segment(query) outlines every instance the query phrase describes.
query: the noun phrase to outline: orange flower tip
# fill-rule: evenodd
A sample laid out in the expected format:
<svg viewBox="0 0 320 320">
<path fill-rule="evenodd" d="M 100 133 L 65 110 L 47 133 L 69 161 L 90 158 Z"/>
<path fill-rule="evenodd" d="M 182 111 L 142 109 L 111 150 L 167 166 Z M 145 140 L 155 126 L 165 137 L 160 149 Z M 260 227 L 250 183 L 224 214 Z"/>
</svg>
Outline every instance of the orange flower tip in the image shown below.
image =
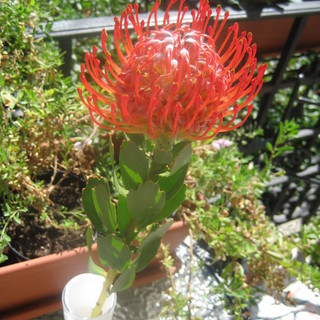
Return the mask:
<svg viewBox="0 0 320 320">
<path fill-rule="evenodd" d="M 216 8 L 216 11 L 217 13 L 221 11 L 222 8 L 220 4 L 218 4 Z"/>
<path fill-rule="evenodd" d="M 229 17 L 229 11 L 226 11 L 225 14 L 225 19 Z"/>
<path fill-rule="evenodd" d="M 263 64 L 258 67 L 259 68 L 259 72 L 261 68 L 261 72 L 264 73 L 265 72 L 267 68 L 267 64 Z"/>
<path fill-rule="evenodd" d="M 248 31 L 247 38 L 252 38 L 252 34 L 253 33 L 249 32 Z"/>
<path fill-rule="evenodd" d="M 157 0 L 156 2 L 160 5 L 161 4 L 161 0 Z"/>
<path fill-rule="evenodd" d="M 231 69 L 230 72 L 231 74 L 235 74 L 235 69 Z"/>
<path fill-rule="evenodd" d="M 119 18 L 115 16 L 114 19 L 115 24 L 120 24 Z"/>
<path fill-rule="evenodd" d="M 108 37 L 107 31 L 104 29 L 101 31 L 101 38 L 104 43 Z"/>
</svg>

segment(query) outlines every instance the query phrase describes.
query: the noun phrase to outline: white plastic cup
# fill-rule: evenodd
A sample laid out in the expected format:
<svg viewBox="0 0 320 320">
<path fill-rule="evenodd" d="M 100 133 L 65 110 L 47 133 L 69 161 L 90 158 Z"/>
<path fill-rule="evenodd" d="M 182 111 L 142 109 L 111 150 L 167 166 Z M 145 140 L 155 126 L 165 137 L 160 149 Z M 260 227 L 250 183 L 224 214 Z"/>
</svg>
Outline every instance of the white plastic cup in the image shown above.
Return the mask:
<svg viewBox="0 0 320 320">
<path fill-rule="evenodd" d="M 79 320 L 90 319 L 91 313 L 97 302 L 101 292 L 105 278 L 101 276 L 89 273 L 84 273 L 73 278 L 68 282 L 64 288 L 62 295 L 63 312 L 65 320 Z M 116 294 L 112 293 L 106 300 L 103 306 L 101 315 L 92 319 L 96 320 L 112 320 L 114 310 L 116 303 Z"/>
</svg>

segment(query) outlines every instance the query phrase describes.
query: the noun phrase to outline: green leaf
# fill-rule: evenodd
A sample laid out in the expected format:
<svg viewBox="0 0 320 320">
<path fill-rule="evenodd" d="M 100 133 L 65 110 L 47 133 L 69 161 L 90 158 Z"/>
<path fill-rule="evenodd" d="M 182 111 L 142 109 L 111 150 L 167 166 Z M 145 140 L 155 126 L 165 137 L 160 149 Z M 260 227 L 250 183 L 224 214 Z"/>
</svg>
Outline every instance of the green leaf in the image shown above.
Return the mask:
<svg viewBox="0 0 320 320">
<path fill-rule="evenodd" d="M 186 186 L 183 184 L 177 193 L 172 197 L 168 200 L 166 202 L 164 207 L 159 215 L 158 214 L 157 220 L 159 221 L 164 219 L 167 218 L 173 214 L 176 209 L 180 206 L 183 201 L 184 201 L 185 197 Z"/>
<path fill-rule="evenodd" d="M 91 249 L 93 242 L 93 236 L 91 227 L 88 227 L 86 233 L 86 240 L 88 248 L 88 249 L 91 253 Z"/>
<path fill-rule="evenodd" d="M 176 158 L 177 156 L 186 145 L 190 143 L 190 142 L 183 140 L 173 145 L 172 150 L 173 157 Z"/>
<path fill-rule="evenodd" d="M 6 261 L 7 259 L 8 261 L 8 258 L 5 254 L 1 253 L 0 256 L 0 264 Z"/>
<path fill-rule="evenodd" d="M 131 287 L 134 281 L 136 272 L 135 273 L 135 268 L 131 267 L 124 271 L 116 280 L 112 288 L 112 292 L 120 292 L 126 290 Z"/>
<path fill-rule="evenodd" d="M 284 258 L 283 254 L 281 253 L 270 250 L 267 250 L 267 253 L 272 257 L 279 260 L 283 260 Z"/>
<path fill-rule="evenodd" d="M 280 122 L 279 125 L 279 131 L 275 144 L 276 146 L 282 143 L 283 142 L 284 132 L 284 126 L 282 122 Z"/>
<path fill-rule="evenodd" d="M 264 154 L 264 159 L 265 165 L 268 165 L 269 161 L 268 155 L 265 153 Z"/>
<path fill-rule="evenodd" d="M 133 189 L 137 189 L 138 185 L 143 183 L 147 180 L 148 176 L 149 165 L 149 161 L 144 152 L 140 150 L 136 144 L 131 141 L 127 141 L 122 144 L 121 147 L 119 160 L 120 164 L 120 169 L 124 185 L 128 190 Z"/>
<path fill-rule="evenodd" d="M 155 152 L 154 159 L 157 163 L 162 164 L 168 164 L 172 161 L 173 157 L 172 152 L 165 150 L 159 150 Z"/>
<path fill-rule="evenodd" d="M 119 194 L 117 208 L 118 225 L 121 236 L 125 234 L 129 224 L 130 224 L 131 218 L 131 216 L 128 209 L 127 203 L 127 199 L 123 195 Z"/>
<path fill-rule="evenodd" d="M 17 224 L 21 224 L 21 220 L 19 216 L 18 215 L 14 215 L 13 218 Z"/>
<path fill-rule="evenodd" d="M 278 148 L 276 153 L 275 153 L 274 157 L 277 157 L 285 152 L 289 151 L 293 151 L 294 149 L 294 147 L 292 146 L 283 146 L 279 148 Z"/>
<path fill-rule="evenodd" d="M 163 236 L 167 231 L 170 227 L 174 221 L 170 221 L 165 224 L 161 226 L 157 229 L 156 230 L 151 232 L 142 242 L 138 250 L 137 251 L 137 257 L 134 262 L 134 263 L 136 267 L 136 272 L 140 272 L 141 271 L 150 263 L 157 253 L 161 240 Z"/>
<path fill-rule="evenodd" d="M 95 264 L 91 256 L 92 246 L 93 241 L 92 238 L 92 231 L 90 227 L 88 227 L 87 230 L 86 235 L 86 239 L 89 253 L 88 270 L 89 272 L 106 277 L 106 271 L 102 268 Z"/>
<path fill-rule="evenodd" d="M 127 197 L 127 203 L 130 214 L 135 221 L 137 221 L 137 226 L 142 228 L 156 221 L 157 217 L 162 210 L 164 206 L 166 197 L 164 192 L 159 190 L 159 186 L 151 181 L 147 181 L 147 182 L 139 186 L 137 190 L 130 190 Z"/>
<path fill-rule="evenodd" d="M 272 153 L 273 149 L 273 147 L 271 143 L 270 142 L 266 142 L 266 149 Z"/>
<path fill-rule="evenodd" d="M 160 189 L 166 192 L 166 199 L 168 200 L 176 194 L 184 183 L 188 169 L 188 164 L 179 169 L 178 171 L 174 172 L 174 174 L 167 174 L 159 175 L 158 183 L 160 187 Z"/>
<path fill-rule="evenodd" d="M 109 230 L 113 232 L 116 232 L 116 215 L 115 206 L 112 204 L 111 199 L 109 187 L 107 183 L 102 182 L 102 183 L 95 184 L 94 188 L 92 189 L 93 199 L 97 214 L 102 222 L 107 228 Z"/>
<path fill-rule="evenodd" d="M 142 148 L 146 147 L 145 146 L 145 136 L 142 134 L 126 134 L 129 138 L 132 141 L 138 146 Z"/>
<path fill-rule="evenodd" d="M 94 203 L 93 197 L 93 193 L 92 191 L 95 185 L 100 183 L 104 181 L 101 180 L 96 178 L 90 178 L 88 181 L 86 188 L 83 190 L 82 195 L 82 203 L 85 211 L 88 217 L 94 226 L 97 230 L 103 232 L 107 232 L 107 230 L 100 219 Z"/>
<path fill-rule="evenodd" d="M 190 163 L 191 159 L 192 151 L 191 145 L 192 144 L 188 143 L 180 150 L 175 159 L 171 170 L 171 174 L 173 174 L 177 171 L 183 167 L 184 167 Z"/>
<path fill-rule="evenodd" d="M 109 235 L 100 237 L 97 239 L 98 251 L 98 255 L 102 264 L 107 267 L 118 270 L 119 272 L 123 272 L 129 265 L 131 260 L 131 252 L 128 246 L 122 242 L 122 240 L 110 234 Z"/>
<path fill-rule="evenodd" d="M 126 195 L 128 192 L 126 189 L 121 186 L 117 178 L 116 173 L 114 162 L 114 147 L 112 143 L 112 139 L 110 135 L 109 137 L 109 150 L 111 163 L 112 167 L 113 179 L 114 185 L 116 189 L 121 195 L 126 196 Z"/>
</svg>

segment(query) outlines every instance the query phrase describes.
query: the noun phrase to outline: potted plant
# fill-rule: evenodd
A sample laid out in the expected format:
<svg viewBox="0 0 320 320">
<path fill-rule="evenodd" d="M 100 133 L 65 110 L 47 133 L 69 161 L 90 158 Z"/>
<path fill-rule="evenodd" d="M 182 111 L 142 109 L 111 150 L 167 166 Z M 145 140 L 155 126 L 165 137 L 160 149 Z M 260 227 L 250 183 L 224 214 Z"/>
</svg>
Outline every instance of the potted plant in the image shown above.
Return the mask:
<svg viewBox="0 0 320 320">
<path fill-rule="evenodd" d="M 20 319 L 33 318 L 44 314 L 53 312 L 61 308 L 61 293 L 65 285 L 71 278 L 80 274 L 88 272 L 88 264 L 89 256 L 87 247 L 79 247 L 71 250 L 66 250 L 60 253 L 56 253 L 6 266 L 0 268 L 0 275 L 2 283 L 6 288 L 6 292 L 1 293 L 0 306 L 0 317 L 7 319 Z M 161 266 L 159 262 L 160 257 L 151 263 L 147 269 L 138 274 L 133 285 L 135 287 L 145 285 L 166 276 L 166 272 Z M 175 248 L 181 243 L 188 233 L 186 224 L 181 221 L 177 221 L 171 227 L 165 235 L 163 239 L 163 243 L 170 246 L 170 252 L 174 255 Z M 91 251 L 92 259 L 98 263 L 97 252 L 97 246 L 94 244 Z M 178 269 L 180 265 L 179 259 L 175 258 L 175 268 Z"/>
<path fill-rule="evenodd" d="M 0 19 L 2 26 L 0 34 L 0 66 L 1 70 L 0 81 L 0 111 L 1 115 L 0 126 L 1 137 L 0 146 L 0 229 L 0 264 L 8 262 L 4 251 L 11 242 L 15 249 L 20 250 L 18 241 L 22 225 L 25 231 L 38 228 L 42 232 L 23 239 L 22 247 L 39 237 L 42 242 L 37 250 L 31 249 L 33 255 L 42 245 L 44 253 L 49 254 L 54 246 L 46 237 L 40 238 L 50 231 L 52 239 L 55 232 L 67 237 L 69 229 L 85 229 L 84 214 L 80 212 L 81 191 L 87 175 L 92 173 L 92 163 L 95 157 L 92 146 L 88 144 L 80 150 L 76 146 L 89 135 L 86 128 L 90 128 L 83 117 L 85 109 L 80 107 L 75 95 L 75 87 L 68 78 L 64 78 L 59 70 L 62 60 L 58 47 L 53 41 L 42 39 L 35 40 L 35 29 L 41 18 L 41 13 L 36 4 L 31 5 L 26 8 L 24 4 L 8 1 L 1 8 Z M 78 233 L 75 241 L 80 245 Z M 78 119 L 75 126 L 74 117 Z M 5 23 L 11 21 L 10 25 Z"/>
<path fill-rule="evenodd" d="M 183 200 L 184 188 L 184 181 L 191 153 L 191 146 L 189 141 L 211 139 L 220 131 L 232 130 L 241 125 L 247 118 L 251 109 L 244 115 L 244 119 L 232 127 L 238 113 L 249 104 L 261 88 L 265 66 L 258 67 L 258 76 L 253 79 L 253 73 L 256 67 L 255 52 L 249 38 L 242 34 L 239 41 L 225 43 L 225 53 L 221 46 L 221 58 L 201 41 L 206 23 L 203 19 L 210 11 L 203 1 L 201 9 L 190 30 L 190 35 L 196 38 L 200 51 L 199 57 L 187 64 L 182 56 L 167 56 L 167 67 L 171 68 L 173 78 L 166 79 L 177 83 L 165 88 L 151 86 L 154 81 L 163 77 L 165 70 L 158 69 L 157 60 L 149 60 L 155 69 L 159 71 L 159 75 L 152 73 L 152 69 L 144 70 L 148 83 L 137 91 L 137 99 L 142 96 L 144 109 L 137 113 L 136 105 L 132 104 L 131 115 L 128 119 L 126 95 L 119 95 L 109 101 L 109 93 L 104 97 L 100 90 L 105 89 L 114 91 L 99 80 L 101 73 L 96 73 L 98 65 L 94 49 L 92 54 L 87 54 L 86 58 L 89 71 L 102 87 L 97 91 L 87 82 L 83 68 L 82 79 L 91 97 L 83 101 L 88 108 L 94 121 L 98 121 L 94 114 L 105 116 L 106 123 L 111 120 L 111 129 L 121 130 L 127 133 L 127 141 L 123 142 L 120 164 L 121 180 L 119 184 L 114 179 L 114 189 L 119 196 L 111 197 L 108 191 L 109 183 L 100 179 L 91 179 L 84 194 L 84 204 L 90 209 L 88 214 L 94 227 L 100 230 L 99 236 L 103 239 L 122 236 L 127 232 L 127 220 L 116 219 L 117 224 L 122 220 L 123 226 L 116 225 L 115 233 L 108 220 L 100 221 L 101 208 L 106 204 L 113 211 L 119 212 L 119 203 L 127 202 L 127 197 L 131 198 L 130 206 L 130 220 L 133 211 L 132 207 L 137 207 L 141 203 L 132 201 L 141 198 L 142 190 L 150 192 L 152 196 L 148 205 L 156 208 L 147 225 L 143 217 L 135 217 L 134 230 L 128 230 L 129 239 L 133 237 L 128 249 L 134 254 L 131 261 L 125 263 L 125 270 L 118 270 L 114 280 L 122 285 L 121 289 L 129 286 L 137 267 L 142 268 L 156 252 L 153 248 L 149 253 L 148 244 L 158 244 L 159 240 L 170 224 L 163 224 L 160 220 L 171 214 Z M 160 110 L 157 104 L 157 96 L 164 98 L 169 91 L 173 100 L 166 104 L 168 110 L 162 114 L 154 114 L 145 111 Z M 87 260 L 87 251 L 83 249 L 69 252 L 66 256 L 62 254 L 62 264 L 66 264 L 71 256 Z M 211 31 L 212 44 L 217 39 L 226 20 L 226 15 L 219 29 L 215 23 Z M 148 40 L 149 30 L 143 31 L 141 25 L 135 25 L 137 33 L 142 35 L 141 40 Z M 230 61 L 224 61 L 229 55 L 242 51 L 250 53 L 247 59 L 237 55 Z M 117 41 L 124 38 L 121 28 L 123 21 L 116 24 L 115 33 Z M 97 107 L 97 100 L 112 102 L 110 109 L 102 110 Z M 221 78 L 214 79 L 209 71 L 212 67 L 222 71 Z M 107 60 L 106 67 L 112 62 L 111 74 L 119 71 L 105 50 Z M 221 93 L 223 88 L 227 90 L 227 96 L 208 94 L 208 87 Z M 205 73 L 194 73 L 195 64 L 201 71 L 204 63 L 211 67 Z M 34 273 L 29 267 L 37 264 L 39 260 L 24 263 L 24 267 L 30 271 L 29 276 Z M 123 19 L 133 18 L 133 8 L 129 5 L 127 14 L 123 13 Z M 167 20 L 163 20 L 165 27 L 158 31 L 165 33 L 171 31 Z M 234 75 L 232 70 L 242 63 L 244 62 L 251 67 L 247 69 L 239 67 Z M 106 194 L 102 203 L 97 202 L 96 192 Z M 138 162 L 129 157 L 133 153 L 145 166 L 135 167 Z M 177 29 L 172 35 L 178 36 L 182 22 L 177 19 Z M 29 300 L 19 307 L 28 309 L 34 300 Z M 117 45 L 118 54 L 125 66 L 124 55 Z M 235 26 L 230 35 L 235 39 L 239 38 Z M 248 97 L 241 105 L 234 104 L 237 99 Z M 132 73 L 138 84 L 142 79 L 138 73 Z M 126 37 L 128 54 L 132 49 L 130 40 Z M 50 288 L 49 273 L 46 273 L 46 287 Z M 105 49 L 106 33 L 102 32 L 103 49 Z M 192 69 L 186 69 L 187 78 L 183 77 L 184 64 Z M 58 265 L 47 262 L 48 268 L 55 269 Z M 124 85 L 127 79 L 120 79 L 118 74 L 120 85 Z M 150 88 L 155 90 L 151 97 L 147 94 Z M 157 12 L 158 2 L 149 18 Z M 183 53 L 186 48 L 185 44 L 178 49 Z M 210 56 L 216 58 L 214 62 L 205 59 Z M 115 85 L 116 81 L 111 76 L 108 80 Z M 148 115 L 147 119 L 142 117 L 143 122 L 139 121 L 141 115 Z M 244 80 L 240 88 L 237 79 Z M 121 190 L 125 195 L 125 201 L 121 199 Z M 65 276 L 72 278 L 72 274 L 65 272 Z M 180 19 L 184 12 L 180 6 Z M 186 106 L 189 92 L 191 100 Z M 50 297 L 42 292 L 43 299 Z M 2 300 L 6 309 L 7 300 Z M 135 86 L 131 94 L 136 95 Z M 144 240 L 142 229 L 146 229 Z M 133 61 L 127 66 L 134 66 Z M 165 17 L 169 19 L 168 10 Z M 182 107 L 187 108 L 183 114 Z M 216 14 L 220 14 L 219 6 Z M 151 42 L 144 43 L 151 46 Z M 224 106 L 221 110 L 217 106 Z M 203 75 L 205 82 L 201 81 Z M 191 48 L 191 53 L 196 50 Z M 53 278 L 53 283 L 58 278 Z M 167 192 L 171 192 L 170 198 Z M 88 238 L 90 244 L 90 232 Z M 53 291 L 49 291 L 53 296 Z"/>
</svg>

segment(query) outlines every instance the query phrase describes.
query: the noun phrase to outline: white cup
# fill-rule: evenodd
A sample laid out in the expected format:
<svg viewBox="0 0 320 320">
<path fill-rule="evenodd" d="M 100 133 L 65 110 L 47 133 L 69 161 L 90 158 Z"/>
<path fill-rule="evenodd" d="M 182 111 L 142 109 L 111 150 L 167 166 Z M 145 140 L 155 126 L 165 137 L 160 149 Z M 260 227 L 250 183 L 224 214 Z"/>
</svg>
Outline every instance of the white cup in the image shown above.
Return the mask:
<svg viewBox="0 0 320 320">
<path fill-rule="evenodd" d="M 91 313 L 97 302 L 101 292 L 105 278 L 101 276 L 89 273 L 84 273 L 73 278 L 65 285 L 62 295 L 62 299 L 64 318 L 66 320 L 79 320 L 90 319 Z M 116 303 L 116 294 L 112 293 L 106 300 L 103 306 L 101 315 L 93 319 L 97 320 L 111 320 L 113 315 L 114 310 Z"/>
</svg>

